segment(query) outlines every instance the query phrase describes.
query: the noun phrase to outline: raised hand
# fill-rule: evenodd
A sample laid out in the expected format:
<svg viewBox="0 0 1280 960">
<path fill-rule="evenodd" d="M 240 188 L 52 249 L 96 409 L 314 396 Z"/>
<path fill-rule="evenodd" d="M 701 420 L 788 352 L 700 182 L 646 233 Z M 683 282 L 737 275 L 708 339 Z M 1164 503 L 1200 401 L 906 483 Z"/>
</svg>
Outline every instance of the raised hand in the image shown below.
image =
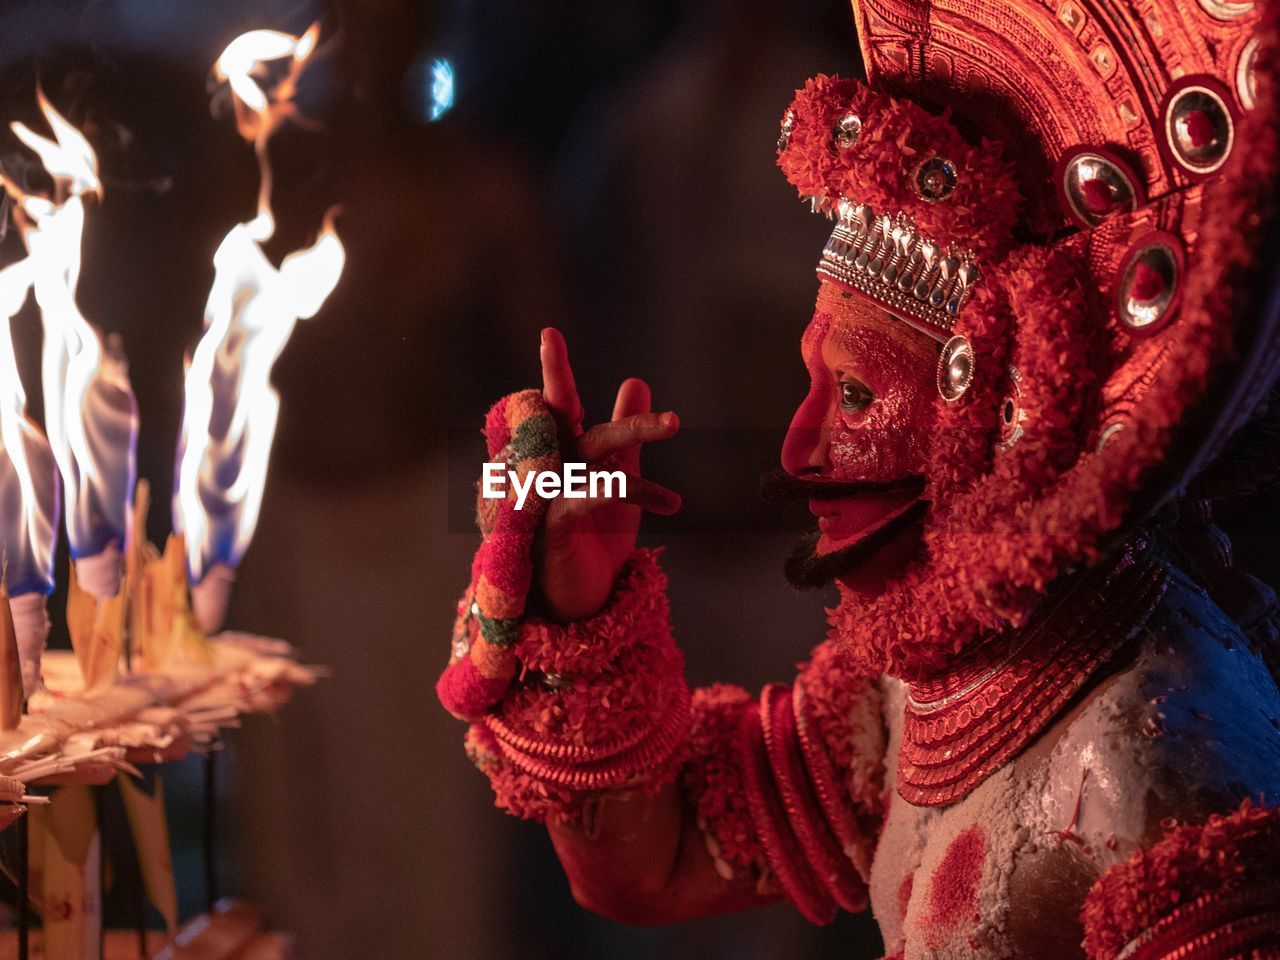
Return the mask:
<svg viewBox="0 0 1280 960">
<path fill-rule="evenodd" d="M 643 509 L 667 516 L 678 511 L 681 501 L 678 494 L 640 476 L 641 445 L 673 436 L 680 427 L 675 412 L 652 413 L 649 387 L 642 379 L 627 379 L 619 388 L 611 420 L 583 432 L 583 413 L 563 336 L 554 328 L 545 328 L 540 341 L 544 396 L 557 422 L 563 462 L 585 462 L 588 470 L 620 470 L 627 475 L 626 497 L 555 498 L 550 504 L 535 557 L 535 584 L 551 616 L 564 622 L 592 616 L 606 603 L 620 569 L 634 547 Z"/>
</svg>

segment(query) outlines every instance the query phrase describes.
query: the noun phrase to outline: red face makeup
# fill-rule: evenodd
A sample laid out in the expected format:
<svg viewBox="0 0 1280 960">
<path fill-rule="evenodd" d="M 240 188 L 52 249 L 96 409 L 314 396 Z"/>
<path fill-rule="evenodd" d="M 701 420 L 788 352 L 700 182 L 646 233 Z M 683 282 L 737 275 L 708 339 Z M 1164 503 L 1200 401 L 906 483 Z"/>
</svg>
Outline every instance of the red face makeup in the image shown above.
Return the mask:
<svg viewBox="0 0 1280 960">
<path fill-rule="evenodd" d="M 814 316 L 802 339 L 802 353 L 810 375 L 810 390 L 795 413 L 782 450 L 782 465 L 789 474 L 810 481 L 851 482 L 855 481 L 888 482 L 902 480 L 924 473 L 934 404 L 938 344 L 865 299 L 822 282 Z M 907 509 L 919 497 L 916 491 L 899 491 L 810 500 L 810 509 L 819 520 L 818 556 L 849 548 Z"/>
</svg>

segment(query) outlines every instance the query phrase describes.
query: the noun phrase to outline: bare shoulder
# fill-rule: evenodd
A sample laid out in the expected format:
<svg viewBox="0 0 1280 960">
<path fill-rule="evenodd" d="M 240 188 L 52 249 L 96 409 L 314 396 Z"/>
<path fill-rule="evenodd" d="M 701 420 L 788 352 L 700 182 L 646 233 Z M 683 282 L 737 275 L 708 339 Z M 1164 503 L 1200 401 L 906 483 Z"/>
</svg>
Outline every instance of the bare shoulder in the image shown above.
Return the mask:
<svg viewBox="0 0 1280 960">
<path fill-rule="evenodd" d="M 1145 629 L 1131 658 L 1090 690 L 1014 763 L 1014 779 L 1020 784 L 1019 817 L 1026 834 L 1012 876 L 1020 892 L 1010 907 L 1009 939 L 1044 959 L 1080 957 L 1079 909 L 1085 894 L 1103 872 L 1160 839 L 1174 823 L 1196 823 L 1236 808 L 1245 796 L 1280 799 L 1280 691 L 1263 661 L 1248 645 L 1237 626 L 1190 580 L 1178 573 Z"/>
<path fill-rule="evenodd" d="M 1045 791 L 1074 814 L 1076 834 L 1122 856 L 1159 838 L 1171 821 L 1194 822 L 1237 806 L 1245 796 L 1280 798 L 1280 691 L 1263 660 L 1249 646 L 1239 629 L 1193 582 L 1176 570 L 1170 587 L 1145 629 L 1133 659 L 1097 686 L 1049 733 Z"/>
</svg>

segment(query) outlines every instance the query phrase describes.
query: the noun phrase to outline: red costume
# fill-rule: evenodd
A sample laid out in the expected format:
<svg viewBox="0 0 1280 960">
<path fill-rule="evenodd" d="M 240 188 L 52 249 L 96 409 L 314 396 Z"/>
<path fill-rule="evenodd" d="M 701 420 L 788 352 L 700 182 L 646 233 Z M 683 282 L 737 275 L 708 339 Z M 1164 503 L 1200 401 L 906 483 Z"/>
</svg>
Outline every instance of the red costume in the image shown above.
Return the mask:
<svg viewBox="0 0 1280 960">
<path fill-rule="evenodd" d="M 636 551 L 602 612 L 569 625 L 526 615 L 534 542 L 545 507 L 481 501 L 482 546 L 456 624 L 452 659 L 437 689 L 449 710 L 472 721 L 467 746 L 511 813 L 547 821 L 580 900 L 631 920 L 675 919 L 788 898 L 815 923 L 871 904 L 894 957 L 1280 958 L 1280 807 L 1280 699 L 1277 595 L 1240 566 L 1213 512 L 1272 489 L 1280 467 L 1275 379 L 1280 366 L 1277 181 L 1280 5 L 1240 0 L 854 0 L 869 84 L 820 76 L 802 88 L 782 121 L 777 163 L 800 194 L 835 222 L 818 267 L 822 289 L 803 347 L 813 380 L 782 450 L 789 483 L 811 499 L 821 536 L 791 570 L 799 583 L 845 569 L 830 631 L 790 687 L 686 689 L 655 554 Z M 683 838 L 667 872 L 623 907 L 607 893 L 613 840 L 610 799 L 675 795 L 673 827 Z M 524 471 L 556 465 L 556 425 L 536 391 L 501 400 L 486 423 L 490 455 Z M 928 397 L 904 372 L 925 364 L 937 387 Z M 906 327 L 887 342 L 875 326 L 884 314 Z M 842 376 L 844 357 L 857 357 L 858 378 Z"/>
</svg>

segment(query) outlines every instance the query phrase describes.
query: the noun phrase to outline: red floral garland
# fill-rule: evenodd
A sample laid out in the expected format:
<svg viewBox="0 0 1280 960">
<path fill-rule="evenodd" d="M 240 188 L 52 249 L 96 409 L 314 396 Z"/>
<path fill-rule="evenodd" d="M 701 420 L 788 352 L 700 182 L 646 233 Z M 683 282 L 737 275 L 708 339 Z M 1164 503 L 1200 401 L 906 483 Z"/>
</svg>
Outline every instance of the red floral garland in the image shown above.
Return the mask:
<svg viewBox="0 0 1280 960">
<path fill-rule="evenodd" d="M 635 550 L 620 572 L 610 602 L 591 619 L 563 624 L 530 617 L 522 622 L 515 648 L 518 659 L 525 669 L 582 679 L 596 677 L 613 670 L 620 655 L 630 647 L 659 639 L 657 633 L 667 629 L 669 610 L 666 594 L 668 579 L 657 563 L 663 549 Z"/>
<path fill-rule="evenodd" d="M 946 115 L 935 115 L 909 100 L 899 100 L 856 81 L 821 74 L 805 83 L 790 108 L 791 133 L 776 162 L 802 197 L 843 198 L 870 205 L 877 214 L 909 213 L 921 233 L 942 244 L 957 243 L 970 248 L 986 262 L 997 262 L 1008 249 L 1021 202 L 1012 165 L 1003 160 L 1001 143 L 984 139 L 974 146 L 963 138 Z M 943 202 L 931 202 L 918 196 L 913 180 L 917 166 L 936 155 L 955 163 L 957 178 L 953 193 Z M 852 112 L 862 123 L 856 142 L 846 149 L 833 148 L 833 131 L 840 118 Z"/>
<path fill-rule="evenodd" d="M 1207 960 L 1239 956 L 1280 957 L 1280 807 L 1263 808 L 1246 799 L 1237 810 L 1227 815 L 1213 815 L 1203 825 L 1176 826 L 1149 850 L 1140 850 L 1126 863 L 1110 868 L 1095 885 L 1084 903 L 1085 947 L 1091 960 L 1114 960 L 1123 954 L 1139 960 L 1170 956 Z"/>
<path fill-rule="evenodd" d="M 734 685 L 716 684 L 695 690 L 693 696 L 693 716 L 688 747 L 689 761 L 682 771 L 682 781 L 687 794 L 693 803 L 699 828 L 713 838 L 711 857 L 724 861 L 725 866 L 715 865 L 725 879 L 750 879 L 757 883 L 765 879 L 768 869 L 767 861 L 755 829 L 743 787 L 745 774 L 734 746 L 744 713 L 756 709 L 755 701 L 748 692 Z"/>
<path fill-rule="evenodd" d="M 516 492 L 511 484 L 505 498 L 487 498 L 477 493 L 477 520 L 483 539 L 472 563 L 472 581 L 458 605 L 449 662 L 436 685 L 437 696 L 449 712 L 462 719 L 475 720 L 502 697 L 517 672 L 516 638 L 532 578 L 532 545 L 548 504 L 532 490 L 521 510 L 516 508 Z M 485 430 L 489 460 L 501 460 L 522 479 L 532 472 L 557 471 L 560 464 L 555 423 L 540 391 L 526 390 L 502 398 L 487 412 Z"/>
</svg>

